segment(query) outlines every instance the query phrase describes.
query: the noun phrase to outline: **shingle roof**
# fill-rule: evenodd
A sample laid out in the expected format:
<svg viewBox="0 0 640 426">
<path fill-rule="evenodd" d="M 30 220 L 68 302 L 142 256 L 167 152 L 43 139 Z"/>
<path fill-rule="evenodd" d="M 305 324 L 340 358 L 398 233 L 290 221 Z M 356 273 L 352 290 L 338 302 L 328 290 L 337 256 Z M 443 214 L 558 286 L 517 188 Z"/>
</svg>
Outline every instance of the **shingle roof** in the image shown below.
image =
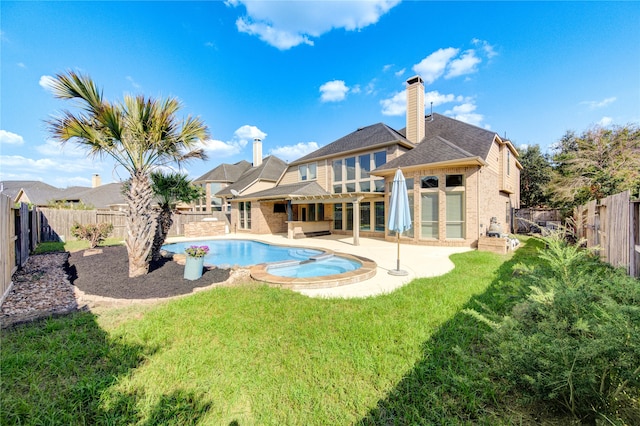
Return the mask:
<svg viewBox="0 0 640 426">
<path fill-rule="evenodd" d="M 234 164 L 223 163 L 193 181 L 196 182 L 212 181 L 216 182 L 234 182 L 239 179 L 241 175 L 251 167 L 251 164 L 245 160 L 243 160 Z"/>
<path fill-rule="evenodd" d="M 249 185 L 258 180 L 275 182 L 279 180 L 282 175 L 287 168 L 287 163 L 275 156 L 269 156 L 264 158 L 262 163 L 259 167 L 254 167 L 244 172 L 237 181 L 222 189 L 214 195 L 219 196 L 232 195 L 231 189 L 241 192 L 246 189 Z"/>
<path fill-rule="evenodd" d="M 301 182 L 283 185 L 246 195 L 244 198 L 266 198 L 283 197 L 306 196 L 312 196 L 331 195 L 326 191 L 315 181 L 309 181 L 307 182 Z"/>
<path fill-rule="evenodd" d="M 1 183 L 3 188 L 2 193 L 11 197 L 14 201 L 20 192 L 20 190 L 23 190 L 30 203 L 40 206 L 47 205 L 50 200 L 56 197 L 61 190 L 60 189 L 40 181 L 2 181 Z"/>
<path fill-rule="evenodd" d="M 436 136 L 422 142 L 415 148 L 375 169 L 375 171 L 387 170 L 424 164 L 436 163 L 476 157 L 478 156 L 466 151 L 453 143 L 441 137 Z"/>
<path fill-rule="evenodd" d="M 87 205 L 93 206 L 98 209 L 103 209 L 108 208 L 113 205 L 122 204 L 126 204 L 126 200 L 122 194 L 122 183 L 120 182 L 102 185 L 94 188 L 82 187 L 74 187 L 63 190 L 61 194 L 57 199 L 62 200 L 73 201 L 77 200 Z"/>
<path fill-rule="evenodd" d="M 425 118 L 425 136 L 422 142 L 418 146 L 427 141 L 427 142 L 438 136 L 446 140 L 465 151 L 486 160 L 490 149 L 496 135 L 495 132 L 472 125 L 440 114 L 435 113 Z M 406 135 L 406 128 L 399 130 L 401 134 Z"/>
<path fill-rule="evenodd" d="M 376 124 L 361 128 L 293 162 L 290 164 L 300 164 L 315 159 L 337 155 L 344 152 L 367 149 L 369 147 L 379 146 L 387 144 L 399 143 L 409 147 L 416 146 L 406 139 L 405 136 L 383 123 Z"/>
</svg>

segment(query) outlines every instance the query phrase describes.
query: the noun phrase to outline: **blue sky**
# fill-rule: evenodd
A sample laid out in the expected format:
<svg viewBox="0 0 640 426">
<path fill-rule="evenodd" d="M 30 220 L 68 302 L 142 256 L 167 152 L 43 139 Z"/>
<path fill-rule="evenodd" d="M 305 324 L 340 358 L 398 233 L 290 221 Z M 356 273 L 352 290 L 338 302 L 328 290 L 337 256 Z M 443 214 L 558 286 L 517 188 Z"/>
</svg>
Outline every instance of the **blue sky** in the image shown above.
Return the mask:
<svg viewBox="0 0 640 426">
<path fill-rule="evenodd" d="M 185 104 L 181 115 L 199 115 L 210 128 L 211 140 L 203 142 L 211 159 L 187 164 L 183 169 L 193 179 L 223 162 L 252 161 L 252 138 L 262 137 L 264 154 L 292 161 L 363 126 L 383 122 L 397 129 L 405 127 L 404 89 L 406 79 L 419 73 L 425 81 L 427 113 L 432 101 L 434 111 L 489 129 L 512 140 L 516 146 L 538 144 L 545 150 L 570 130 L 581 132 L 594 125 L 623 125 L 640 121 L 640 2 L 567 2 L 281 1 L 174 2 L 162 1 L 121 2 L 17 2 L 1 1 L 0 180 L 41 180 L 58 187 L 90 185 L 92 174 L 99 173 L 105 183 L 128 177 L 110 163 L 87 159 L 84 152 L 69 143 L 62 150 L 48 135 L 43 121 L 71 104 L 53 98 L 47 87 L 47 78 L 69 69 L 90 75 L 111 102 L 120 100 L 125 93 L 178 98 Z"/>
</svg>

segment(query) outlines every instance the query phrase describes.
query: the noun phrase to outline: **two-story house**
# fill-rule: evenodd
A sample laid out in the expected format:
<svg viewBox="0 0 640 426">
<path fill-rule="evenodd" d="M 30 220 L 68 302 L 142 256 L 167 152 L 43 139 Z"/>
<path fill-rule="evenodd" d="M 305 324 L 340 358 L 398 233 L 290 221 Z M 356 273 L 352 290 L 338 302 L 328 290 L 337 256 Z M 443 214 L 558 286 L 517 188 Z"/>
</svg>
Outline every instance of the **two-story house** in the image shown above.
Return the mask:
<svg viewBox="0 0 640 426">
<path fill-rule="evenodd" d="M 274 187 L 248 194 L 239 194 L 233 201 L 239 208 L 232 209 L 231 222 L 239 232 L 256 233 L 287 233 L 290 238 L 330 233 L 352 235 L 356 245 L 360 236 L 395 239 L 394 234 L 386 229 L 391 183 L 396 169 L 400 168 L 406 176 L 412 210 L 413 227 L 402 236 L 403 241 L 428 245 L 475 246 L 480 236 L 485 234 L 492 217 L 496 217 L 505 232 L 509 232 L 514 208 L 519 207 L 520 164 L 517 160 L 518 154 L 511 142 L 490 131 L 438 114 L 424 115 L 424 85 L 420 76 L 407 80 L 407 116 L 405 129 L 396 130 L 382 123 L 361 128 L 291 163 Z M 242 219 L 248 215 L 253 219 L 249 222 Z"/>
</svg>

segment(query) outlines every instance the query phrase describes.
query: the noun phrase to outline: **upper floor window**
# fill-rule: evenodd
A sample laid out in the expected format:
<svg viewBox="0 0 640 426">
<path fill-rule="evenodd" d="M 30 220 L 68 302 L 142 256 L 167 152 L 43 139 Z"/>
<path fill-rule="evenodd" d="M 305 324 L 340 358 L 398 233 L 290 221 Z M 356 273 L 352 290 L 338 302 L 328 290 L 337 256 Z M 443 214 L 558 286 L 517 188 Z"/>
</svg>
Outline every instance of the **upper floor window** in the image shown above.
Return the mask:
<svg viewBox="0 0 640 426">
<path fill-rule="evenodd" d="M 386 151 L 380 151 L 374 153 L 374 168 L 376 168 L 386 163 Z"/>
<path fill-rule="evenodd" d="M 333 178 L 334 182 L 341 182 L 342 180 L 342 160 L 334 160 L 333 163 Z"/>
<path fill-rule="evenodd" d="M 421 188 L 424 189 L 429 189 L 438 188 L 439 182 L 439 180 L 437 176 L 422 176 L 421 179 Z"/>
<path fill-rule="evenodd" d="M 455 174 L 451 175 L 446 175 L 446 187 L 450 188 L 453 187 L 459 187 L 464 186 L 464 182 L 463 175 L 461 174 Z"/>
<path fill-rule="evenodd" d="M 313 162 L 315 163 L 311 163 L 299 166 L 300 181 L 315 180 L 317 176 L 317 163 Z"/>
<path fill-rule="evenodd" d="M 384 180 L 373 176 L 370 173 L 372 169 L 378 167 L 386 162 L 386 151 L 380 151 L 372 153 L 368 153 L 342 159 L 337 159 L 332 162 L 333 174 L 333 193 L 368 192 L 384 192 Z"/>
</svg>

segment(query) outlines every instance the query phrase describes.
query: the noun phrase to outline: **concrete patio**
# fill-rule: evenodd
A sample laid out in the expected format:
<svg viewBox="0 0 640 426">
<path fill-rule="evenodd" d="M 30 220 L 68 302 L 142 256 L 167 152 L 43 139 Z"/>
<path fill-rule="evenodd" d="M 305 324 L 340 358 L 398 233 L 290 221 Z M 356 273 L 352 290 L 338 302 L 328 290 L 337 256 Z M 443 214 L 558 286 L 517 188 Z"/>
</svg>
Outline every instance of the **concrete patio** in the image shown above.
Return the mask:
<svg viewBox="0 0 640 426">
<path fill-rule="evenodd" d="M 469 248 L 451 247 L 435 247 L 406 244 L 400 244 L 400 268 L 408 273 L 404 276 L 389 275 L 388 271 L 396 268 L 397 260 L 397 244 L 380 239 L 360 238 L 360 245 L 353 246 L 353 237 L 344 235 L 332 235 L 320 237 L 300 239 L 289 239 L 283 234 L 270 235 L 240 234 L 231 233 L 221 237 L 213 237 L 209 239 L 250 239 L 272 244 L 331 249 L 337 254 L 343 253 L 356 255 L 371 259 L 377 264 L 377 271 L 375 276 L 367 280 L 353 284 L 327 288 L 302 289 L 294 290 L 300 293 L 312 297 L 340 297 L 345 298 L 373 296 L 391 292 L 416 278 L 442 275 L 453 269 L 454 265 L 449 258 L 452 254 L 469 251 Z M 187 241 L 191 239 L 179 238 L 170 238 L 166 242 Z"/>
</svg>

